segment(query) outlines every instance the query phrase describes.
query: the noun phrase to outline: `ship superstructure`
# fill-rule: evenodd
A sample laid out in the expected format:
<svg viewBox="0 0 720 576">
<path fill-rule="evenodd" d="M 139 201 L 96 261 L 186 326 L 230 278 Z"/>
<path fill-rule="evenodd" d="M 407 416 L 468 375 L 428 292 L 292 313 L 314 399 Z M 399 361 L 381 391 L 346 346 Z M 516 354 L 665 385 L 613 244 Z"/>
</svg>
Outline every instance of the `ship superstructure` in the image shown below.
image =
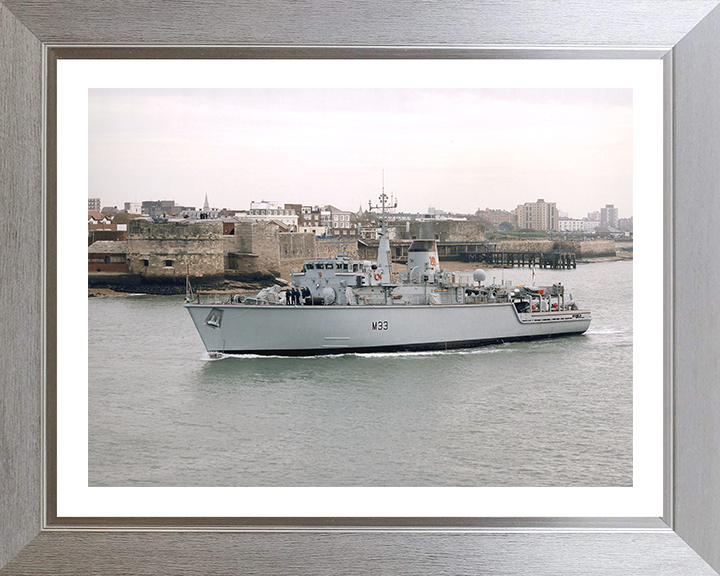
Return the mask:
<svg viewBox="0 0 720 576">
<path fill-rule="evenodd" d="M 333 259 L 307 260 L 300 271 L 292 273 L 291 287 L 284 289 L 277 285 L 263 290 L 253 297 L 233 296 L 220 303 L 201 303 L 189 288 L 185 304 L 208 352 L 214 354 L 305 355 L 362 352 L 427 350 L 472 347 L 491 343 L 584 333 L 589 327 L 591 314 L 566 298 L 565 287 L 559 283 L 548 286 L 514 286 L 510 283 L 486 284 L 484 270 L 452 272 L 441 269 L 435 240 L 414 240 L 409 249 L 406 272 L 393 273 L 386 219 L 383 214 L 377 261 L 357 260 L 341 255 Z M 285 293 L 294 288 L 301 297 L 292 299 Z"/>
</svg>

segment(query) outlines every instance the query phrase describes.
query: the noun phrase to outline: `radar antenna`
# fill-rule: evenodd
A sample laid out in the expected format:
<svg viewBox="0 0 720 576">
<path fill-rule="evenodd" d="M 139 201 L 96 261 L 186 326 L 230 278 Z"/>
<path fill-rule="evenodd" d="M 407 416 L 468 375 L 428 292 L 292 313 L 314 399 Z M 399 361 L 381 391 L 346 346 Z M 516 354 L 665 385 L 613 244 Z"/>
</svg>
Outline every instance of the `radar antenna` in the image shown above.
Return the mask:
<svg viewBox="0 0 720 576">
<path fill-rule="evenodd" d="M 381 228 L 382 234 L 386 234 L 388 210 L 397 208 L 397 200 L 393 197 L 389 198 L 385 192 L 384 179 L 384 169 L 382 172 L 382 192 L 378 199 L 380 200 L 380 204 L 376 206 L 373 206 L 371 201 L 368 202 L 370 211 L 376 210 L 380 210 Z"/>
</svg>

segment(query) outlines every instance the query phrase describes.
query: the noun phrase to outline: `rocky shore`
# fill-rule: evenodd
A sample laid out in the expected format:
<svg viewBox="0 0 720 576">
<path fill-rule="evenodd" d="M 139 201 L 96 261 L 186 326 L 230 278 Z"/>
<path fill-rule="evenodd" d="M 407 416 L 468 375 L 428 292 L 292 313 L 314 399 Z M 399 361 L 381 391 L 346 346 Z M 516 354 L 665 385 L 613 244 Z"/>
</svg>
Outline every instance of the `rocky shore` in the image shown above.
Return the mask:
<svg viewBox="0 0 720 576">
<path fill-rule="evenodd" d="M 184 285 L 151 283 L 153 284 L 97 286 L 88 287 L 88 297 L 114 296 L 147 295 L 184 295 L 186 290 Z M 264 281 L 246 282 L 228 280 L 209 286 L 194 287 L 195 292 L 202 294 L 211 293 L 231 293 L 256 292 L 272 284 L 286 284 L 287 282 L 281 279 L 273 279 Z"/>
</svg>

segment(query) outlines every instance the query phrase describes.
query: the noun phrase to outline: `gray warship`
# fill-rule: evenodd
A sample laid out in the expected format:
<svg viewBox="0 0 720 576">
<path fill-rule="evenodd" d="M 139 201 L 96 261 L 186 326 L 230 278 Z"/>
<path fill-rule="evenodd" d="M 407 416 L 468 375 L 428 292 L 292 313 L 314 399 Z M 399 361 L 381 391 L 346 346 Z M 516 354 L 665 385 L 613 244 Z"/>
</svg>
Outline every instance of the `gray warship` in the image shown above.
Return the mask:
<svg viewBox="0 0 720 576">
<path fill-rule="evenodd" d="M 440 268 L 435 240 L 414 240 L 409 248 L 406 273 L 393 273 L 386 219 L 384 210 L 377 261 L 354 260 L 342 255 L 332 259 L 307 260 L 300 271 L 291 274 L 293 287 L 304 296 L 291 302 L 279 285 L 264 289 L 252 297 L 233 295 L 221 302 L 201 302 L 188 283 L 185 305 L 209 354 L 303 356 L 352 353 L 394 352 L 467 348 L 495 343 L 581 334 L 588 330 L 592 314 L 566 299 L 565 287 L 560 283 L 544 286 L 485 283 L 486 276 L 483 270 L 450 272 Z"/>
</svg>

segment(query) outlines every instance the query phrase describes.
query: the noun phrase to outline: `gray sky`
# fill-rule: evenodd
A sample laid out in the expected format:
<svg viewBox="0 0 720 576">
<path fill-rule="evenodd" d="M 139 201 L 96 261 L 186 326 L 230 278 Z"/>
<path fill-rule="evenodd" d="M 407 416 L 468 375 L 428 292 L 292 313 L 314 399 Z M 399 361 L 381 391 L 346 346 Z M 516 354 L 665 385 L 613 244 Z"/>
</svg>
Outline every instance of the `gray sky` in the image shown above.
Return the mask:
<svg viewBox="0 0 720 576">
<path fill-rule="evenodd" d="M 89 197 L 100 197 L 103 205 L 122 207 L 125 201 L 172 199 L 178 204 L 201 207 L 206 193 L 213 208 L 248 209 L 250 201 L 275 200 L 281 203 L 330 204 L 352 211 L 378 201 L 385 170 L 385 191 L 397 197 L 400 211 L 425 212 L 429 207 L 466 214 L 485 207 L 512 210 L 519 204 L 543 198 L 576 219 L 614 203 L 621 218 L 632 216 L 632 164 L 633 102 L 631 89 L 115 89 L 90 89 L 89 94 Z"/>
</svg>

